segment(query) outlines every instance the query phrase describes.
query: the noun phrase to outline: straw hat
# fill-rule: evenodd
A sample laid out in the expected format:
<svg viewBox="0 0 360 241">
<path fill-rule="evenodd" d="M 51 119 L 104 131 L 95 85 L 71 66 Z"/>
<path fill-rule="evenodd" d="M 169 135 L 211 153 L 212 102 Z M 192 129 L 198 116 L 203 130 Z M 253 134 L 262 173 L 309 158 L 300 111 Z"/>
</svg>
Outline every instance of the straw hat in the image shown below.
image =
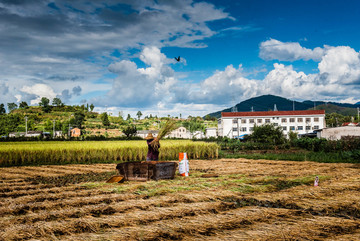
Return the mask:
<svg viewBox="0 0 360 241">
<path fill-rule="evenodd" d="M 154 139 L 153 135 L 151 134 L 153 133 L 148 133 L 147 137 L 144 138 L 147 140 Z"/>
</svg>

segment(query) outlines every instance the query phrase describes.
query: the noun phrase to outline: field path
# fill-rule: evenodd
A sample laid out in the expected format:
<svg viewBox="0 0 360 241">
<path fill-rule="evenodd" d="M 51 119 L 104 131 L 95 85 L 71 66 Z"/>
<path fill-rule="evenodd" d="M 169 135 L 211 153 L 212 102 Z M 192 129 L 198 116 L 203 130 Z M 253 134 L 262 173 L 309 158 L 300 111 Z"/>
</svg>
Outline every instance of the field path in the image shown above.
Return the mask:
<svg viewBox="0 0 360 241">
<path fill-rule="evenodd" d="M 338 164 L 238 159 L 220 159 L 218 160 L 190 160 L 190 177 L 177 177 L 173 180 L 168 180 L 106 184 L 106 180 L 116 173 L 114 164 L 26 166 L 20 167 L 0 168 L 0 240 L 165 240 L 360 240 L 360 164 Z M 313 182 L 317 175 L 320 179 L 319 187 L 314 187 Z M 204 174 L 215 174 L 207 179 Z"/>
</svg>

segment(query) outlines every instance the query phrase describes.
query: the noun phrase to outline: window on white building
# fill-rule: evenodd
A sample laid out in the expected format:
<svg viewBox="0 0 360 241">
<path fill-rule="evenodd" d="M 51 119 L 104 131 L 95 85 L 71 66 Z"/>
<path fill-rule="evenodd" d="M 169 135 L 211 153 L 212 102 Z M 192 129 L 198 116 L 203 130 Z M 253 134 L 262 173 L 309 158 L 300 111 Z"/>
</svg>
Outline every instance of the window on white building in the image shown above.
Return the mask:
<svg viewBox="0 0 360 241">
<path fill-rule="evenodd" d="M 319 128 L 318 124 L 317 126 L 316 124 L 313 128 L 314 130 L 318 130 Z"/>
<path fill-rule="evenodd" d="M 254 119 L 249 119 L 249 123 L 254 123 Z"/>
<path fill-rule="evenodd" d="M 246 124 L 247 123 L 246 119 L 242 119 L 241 122 L 242 124 Z"/>
<path fill-rule="evenodd" d="M 303 118 L 298 118 L 297 121 L 299 122 L 303 122 Z"/>
<path fill-rule="evenodd" d="M 303 130 L 303 126 L 299 126 L 298 125 L 297 130 Z"/>
<path fill-rule="evenodd" d="M 233 131 L 236 132 L 237 132 L 237 128 L 233 128 Z"/>
<path fill-rule="evenodd" d="M 265 119 L 265 123 L 270 123 L 270 119 Z"/>
<path fill-rule="evenodd" d="M 254 127 L 249 127 L 249 131 L 253 131 Z"/>
<path fill-rule="evenodd" d="M 278 123 L 274 123 L 274 126 L 278 126 Z"/>
<path fill-rule="evenodd" d="M 290 130 L 293 131 L 295 130 L 295 126 L 290 126 Z"/>
<path fill-rule="evenodd" d="M 284 126 L 281 128 L 285 131 L 287 131 L 287 127 L 285 126 Z"/>
<path fill-rule="evenodd" d="M 311 130 L 311 126 L 306 126 L 306 130 Z"/>
<path fill-rule="evenodd" d="M 257 123 L 262 123 L 262 119 L 257 119 Z"/>
<path fill-rule="evenodd" d="M 286 123 L 287 121 L 287 119 L 286 118 L 282 118 L 281 121 L 282 123 Z"/>
<path fill-rule="evenodd" d="M 232 123 L 233 121 L 233 124 L 236 124 L 238 122 L 237 119 L 233 119 Z"/>
<path fill-rule="evenodd" d="M 306 118 L 306 122 L 311 122 L 311 118 Z"/>
<path fill-rule="evenodd" d="M 295 122 L 295 118 L 290 118 L 290 122 L 293 123 Z"/>
<path fill-rule="evenodd" d="M 319 118 L 317 117 L 315 117 L 314 120 L 314 122 L 319 122 Z"/>
<path fill-rule="evenodd" d="M 246 127 L 242 127 L 241 130 L 242 132 L 246 132 L 247 130 L 247 128 Z"/>
</svg>

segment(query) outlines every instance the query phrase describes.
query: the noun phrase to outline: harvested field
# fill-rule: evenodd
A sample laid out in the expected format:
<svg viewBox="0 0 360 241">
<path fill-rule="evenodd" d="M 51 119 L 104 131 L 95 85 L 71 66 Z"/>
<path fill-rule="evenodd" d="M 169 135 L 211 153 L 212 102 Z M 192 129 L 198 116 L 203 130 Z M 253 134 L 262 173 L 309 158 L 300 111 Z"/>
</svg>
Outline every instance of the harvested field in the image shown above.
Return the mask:
<svg viewBox="0 0 360 241">
<path fill-rule="evenodd" d="M 106 180 L 115 173 L 116 164 L 74 165 L 0 168 L 0 240 L 360 240 L 360 164 L 338 164 L 236 159 L 222 159 L 218 160 L 190 160 L 190 177 L 177 177 L 173 180 L 168 180 L 141 182 L 127 182 L 119 184 L 106 184 Z M 321 184 L 317 187 L 313 186 L 314 176 L 319 176 Z"/>
</svg>

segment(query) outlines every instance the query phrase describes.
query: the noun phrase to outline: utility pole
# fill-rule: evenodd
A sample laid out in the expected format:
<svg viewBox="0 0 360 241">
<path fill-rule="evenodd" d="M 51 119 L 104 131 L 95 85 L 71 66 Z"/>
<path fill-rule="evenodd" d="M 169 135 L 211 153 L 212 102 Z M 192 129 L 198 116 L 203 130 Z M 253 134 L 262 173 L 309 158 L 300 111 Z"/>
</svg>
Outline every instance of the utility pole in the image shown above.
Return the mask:
<svg viewBox="0 0 360 241">
<path fill-rule="evenodd" d="M 68 134 L 69 140 L 70 138 L 70 122 L 71 114 L 69 117 L 69 123 Z"/>
<path fill-rule="evenodd" d="M 24 135 L 27 135 L 27 125 L 28 117 L 26 115 L 25 119 L 26 123 L 26 134 Z"/>
<path fill-rule="evenodd" d="M 295 104 L 293 99 L 293 111 L 295 111 Z"/>
<path fill-rule="evenodd" d="M 53 120 L 53 138 L 55 138 L 55 120 Z"/>
</svg>

